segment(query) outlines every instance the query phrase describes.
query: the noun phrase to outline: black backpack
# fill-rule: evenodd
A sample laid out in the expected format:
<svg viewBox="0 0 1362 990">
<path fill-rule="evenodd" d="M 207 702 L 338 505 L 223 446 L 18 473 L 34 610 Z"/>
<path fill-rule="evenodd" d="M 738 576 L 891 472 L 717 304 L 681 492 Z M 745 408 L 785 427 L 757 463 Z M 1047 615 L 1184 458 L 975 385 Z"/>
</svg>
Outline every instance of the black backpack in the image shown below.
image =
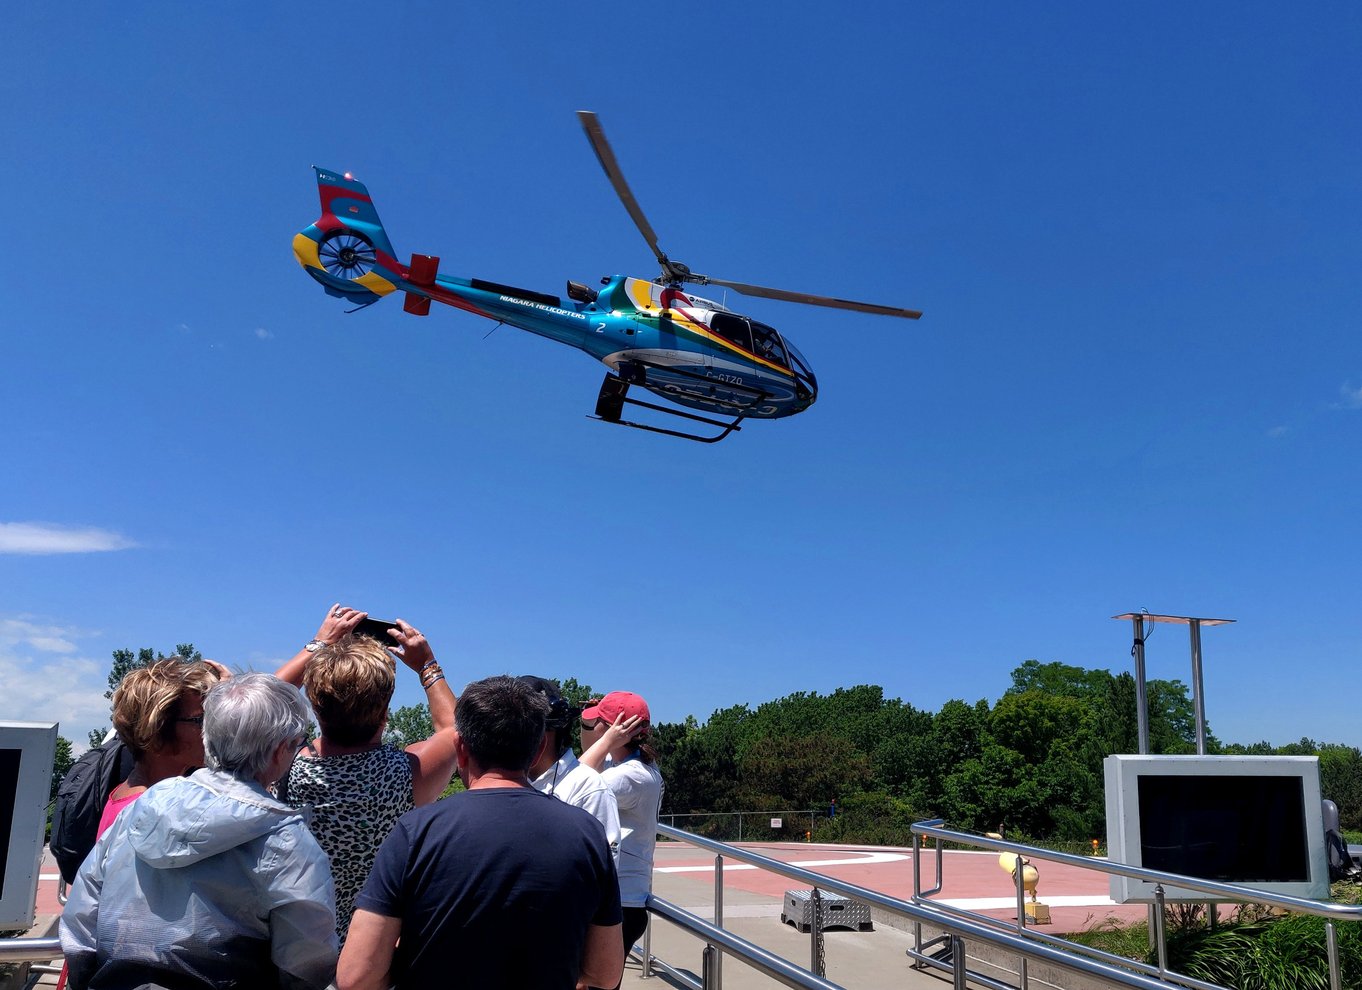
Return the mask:
<svg viewBox="0 0 1362 990">
<path fill-rule="evenodd" d="M 90 750 L 77 759 L 63 779 L 56 794 L 50 841 L 50 849 L 67 884 L 74 883 L 78 869 L 95 844 L 99 822 L 110 792 L 130 774 L 134 765 L 133 755 L 121 741 L 116 739 Z"/>
</svg>

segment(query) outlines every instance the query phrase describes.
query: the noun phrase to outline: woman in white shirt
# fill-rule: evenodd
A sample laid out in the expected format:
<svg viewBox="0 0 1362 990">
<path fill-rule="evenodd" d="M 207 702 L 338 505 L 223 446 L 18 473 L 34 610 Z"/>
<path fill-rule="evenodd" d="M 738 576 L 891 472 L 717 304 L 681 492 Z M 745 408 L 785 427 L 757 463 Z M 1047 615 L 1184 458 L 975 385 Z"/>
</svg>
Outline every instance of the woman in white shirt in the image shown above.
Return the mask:
<svg viewBox="0 0 1362 990">
<path fill-rule="evenodd" d="M 618 870 L 623 911 L 623 938 L 626 955 L 647 927 L 646 901 L 650 893 L 656 833 L 664 785 L 656 764 L 656 754 L 650 743 L 650 712 L 644 698 L 630 692 L 617 691 L 589 704 L 582 712 L 582 763 L 599 771 L 617 800 L 621 834 Z"/>
</svg>

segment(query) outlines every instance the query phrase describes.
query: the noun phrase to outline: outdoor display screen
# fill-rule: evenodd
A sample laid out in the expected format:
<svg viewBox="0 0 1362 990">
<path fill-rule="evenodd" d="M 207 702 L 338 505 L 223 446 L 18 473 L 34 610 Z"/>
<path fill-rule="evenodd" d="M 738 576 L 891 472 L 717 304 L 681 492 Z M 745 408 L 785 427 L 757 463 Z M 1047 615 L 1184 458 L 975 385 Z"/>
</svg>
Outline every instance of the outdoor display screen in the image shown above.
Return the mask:
<svg viewBox="0 0 1362 990">
<path fill-rule="evenodd" d="M 1141 864 L 1144 868 L 1230 883 L 1303 882 L 1310 880 L 1303 788 L 1301 777 L 1272 775 L 1248 776 L 1139 774 L 1138 787 Z"/>
<path fill-rule="evenodd" d="M 18 788 L 18 780 L 22 751 L 18 749 L 0 749 L 0 897 L 4 896 L 4 878 L 8 862 L 8 854 Z"/>
</svg>

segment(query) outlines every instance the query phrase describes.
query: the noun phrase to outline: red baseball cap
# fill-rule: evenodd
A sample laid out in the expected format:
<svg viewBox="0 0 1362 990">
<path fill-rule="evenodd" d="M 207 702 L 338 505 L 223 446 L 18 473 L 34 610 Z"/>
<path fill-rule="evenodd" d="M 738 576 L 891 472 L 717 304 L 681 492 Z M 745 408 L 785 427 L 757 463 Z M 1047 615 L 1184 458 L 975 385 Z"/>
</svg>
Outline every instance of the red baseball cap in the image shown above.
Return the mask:
<svg viewBox="0 0 1362 990">
<path fill-rule="evenodd" d="M 612 725 L 621 714 L 627 717 L 641 717 L 646 723 L 651 721 L 649 708 L 645 700 L 637 694 L 625 691 L 616 691 L 608 694 L 600 699 L 589 702 L 581 716 L 584 720 L 603 719 Z"/>
</svg>

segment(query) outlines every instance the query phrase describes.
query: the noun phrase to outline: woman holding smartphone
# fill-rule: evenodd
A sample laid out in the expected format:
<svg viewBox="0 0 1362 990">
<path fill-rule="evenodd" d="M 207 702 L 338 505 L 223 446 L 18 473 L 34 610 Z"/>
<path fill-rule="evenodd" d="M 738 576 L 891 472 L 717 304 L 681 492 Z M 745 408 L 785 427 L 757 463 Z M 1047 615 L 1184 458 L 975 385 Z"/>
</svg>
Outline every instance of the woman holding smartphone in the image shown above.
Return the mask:
<svg viewBox="0 0 1362 990">
<path fill-rule="evenodd" d="M 331 608 L 313 640 L 276 673 L 281 680 L 304 688 L 321 733 L 302 748 L 287 776 L 278 783 L 278 797 L 295 807 L 312 807 L 311 830 L 330 859 L 336 888 L 337 933 L 342 944 L 347 936 L 355 898 L 367 878 L 379 848 L 398 817 L 415 807 L 434 802 L 451 780 L 455 767 L 453 728 L 456 699 L 424 635 L 400 618 L 390 627 L 369 621 L 366 613 L 337 603 Z M 428 738 L 400 749 L 382 742 L 397 670 L 396 658 L 421 678 L 435 732 Z"/>
</svg>

